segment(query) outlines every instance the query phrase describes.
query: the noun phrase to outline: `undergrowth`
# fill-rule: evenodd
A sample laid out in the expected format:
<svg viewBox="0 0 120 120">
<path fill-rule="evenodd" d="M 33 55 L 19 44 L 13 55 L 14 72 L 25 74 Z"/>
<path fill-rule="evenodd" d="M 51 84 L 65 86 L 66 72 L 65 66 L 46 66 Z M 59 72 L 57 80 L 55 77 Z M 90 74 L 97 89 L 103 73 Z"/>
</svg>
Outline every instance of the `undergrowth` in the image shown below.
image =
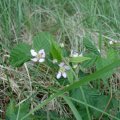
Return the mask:
<svg viewBox="0 0 120 120">
<path fill-rule="evenodd" d="M 0 0 L 0 119 L 13 120 L 76 120 L 120 120 L 120 43 L 120 4 L 119 0 Z M 31 50 L 37 53 L 38 51 L 43 50 L 42 54 L 34 56 L 32 55 Z M 37 63 L 32 59 L 37 57 Z M 38 61 L 42 59 L 43 63 Z M 45 58 L 43 55 L 45 51 Z M 62 62 L 64 65 L 60 66 Z M 69 69 L 65 68 L 69 66 Z"/>
</svg>

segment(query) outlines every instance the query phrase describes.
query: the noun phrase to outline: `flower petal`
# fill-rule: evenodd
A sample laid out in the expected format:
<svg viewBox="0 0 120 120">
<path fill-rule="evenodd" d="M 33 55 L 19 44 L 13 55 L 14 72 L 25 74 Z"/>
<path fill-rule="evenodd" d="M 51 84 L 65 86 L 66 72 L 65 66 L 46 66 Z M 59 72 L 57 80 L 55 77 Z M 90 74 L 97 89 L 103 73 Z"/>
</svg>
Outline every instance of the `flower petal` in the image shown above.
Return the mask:
<svg viewBox="0 0 120 120">
<path fill-rule="evenodd" d="M 34 51 L 36 50 L 31 49 L 30 51 L 32 56 L 35 56 L 33 57 L 37 56 L 37 52 Z"/>
<path fill-rule="evenodd" d="M 42 58 L 38 60 L 40 61 L 39 62 L 41 63 L 45 61 L 46 60 Z"/>
<path fill-rule="evenodd" d="M 65 64 L 66 63 L 62 62 L 59 64 L 59 67 L 63 67 Z"/>
<path fill-rule="evenodd" d="M 78 53 L 74 53 L 73 56 L 74 57 L 78 57 L 80 55 Z"/>
<path fill-rule="evenodd" d="M 78 57 L 79 55 L 77 51 L 73 50 L 71 50 L 70 58 L 71 57 Z"/>
<path fill-rule="evenodd" d="M 60 73 L 59 71 L 56 77 L 58 79 L 60 79 L 62 75 L 61 71 Z"/>
<path fill-rule="evenodd" d="M 43 58 L 45 58 L 45 53 L 44 49 L 41 49 L 41 51 L 40 49 L 38 53 L 42 55 L 40 56 Z"/>
<path fill-rule="evenodd" d="M 33 62 L 37 62 L 39 60 L 37 58 L 33 58 L 31 59 Z"/>
<path fill-rule="evenodd" d="M 64 78 L 67 78 L 67 76 L 66 72 L 63 72 L 62 75 Z"/>
<path fill-rule="evenodd" d="M 64 67 L 66 70 L 70 70 L 70 66 L 65 65 Z"/>
</svg>

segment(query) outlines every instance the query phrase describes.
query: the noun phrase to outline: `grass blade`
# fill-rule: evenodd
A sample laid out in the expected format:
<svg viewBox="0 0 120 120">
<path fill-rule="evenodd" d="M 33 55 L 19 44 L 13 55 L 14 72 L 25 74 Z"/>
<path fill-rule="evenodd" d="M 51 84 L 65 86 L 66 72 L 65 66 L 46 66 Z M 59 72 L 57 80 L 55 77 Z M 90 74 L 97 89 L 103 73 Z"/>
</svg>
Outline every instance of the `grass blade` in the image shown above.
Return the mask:
<svg viewBox="0 0 120 120">
<path fill-rule="evenodd" d="M 82 118 L 74 105 L 71 100 L 64 96 L 63 97 L 64 99 L 71 109 L 76 119 L 77 120 L 82 120 Z"/>
</svg>

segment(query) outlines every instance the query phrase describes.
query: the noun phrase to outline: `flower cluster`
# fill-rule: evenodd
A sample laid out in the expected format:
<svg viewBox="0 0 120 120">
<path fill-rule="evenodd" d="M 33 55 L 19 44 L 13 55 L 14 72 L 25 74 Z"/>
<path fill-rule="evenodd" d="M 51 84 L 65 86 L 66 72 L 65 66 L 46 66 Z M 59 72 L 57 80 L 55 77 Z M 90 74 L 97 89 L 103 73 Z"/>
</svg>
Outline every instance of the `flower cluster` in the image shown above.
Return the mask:
<svg viewBox="0 0 120 120">
<path fill-rule="evenodd" d="M 45 61 L 45 57 L 46 55 L 44 49 L 42 49 L 37 52 L 35 50 L 31 49 L 31 51 L 30 51 L 33 58 L 31 60 L 34 62 L 40 62 L 41 63 Z M 59 70 L 57 74 L 56 78 L 59 79 L 62 77 L 67 78 L 67 73 L 65 72 L 71 68 L 68 66 L 63 62 L 62 62 L 57 66 L 59 66 Z M 56 58 L 54 61 L 53 59 L 53 63 L 57 63 L 57 62 Z"/>
<path fill-rule="evenodd" d="M 31 49 L 31 51 L 30 51 L 33 58 L 31 60 L 34 62 L 40 62 L 41 63 L 45 61 L 46 54 L 45 53 L 44 49 L 42 49 L 37 52 L 35 50 Z M 58 72 L 56 76 L 57 80 L 58 79 L 62 78 L 60 77 L 67 78 L 67 71 L 71 68 L 69 66 L 64 63 L 66 62 L 60 62 L 62 63 L 58 64 L 59 68 Z M 81 57 L 84 55 L 82 53 L 80 54 L 76 51 L 75 50 L 71 50 L 70 58 L 71 57 Z M 57 59 L 55 59 L 52 61 L 53 63 L 54 64 L 58 63 Z M 73 64 L 73 68 L 76 68 L 78 65 L 79 64 Z"/>
</svg>

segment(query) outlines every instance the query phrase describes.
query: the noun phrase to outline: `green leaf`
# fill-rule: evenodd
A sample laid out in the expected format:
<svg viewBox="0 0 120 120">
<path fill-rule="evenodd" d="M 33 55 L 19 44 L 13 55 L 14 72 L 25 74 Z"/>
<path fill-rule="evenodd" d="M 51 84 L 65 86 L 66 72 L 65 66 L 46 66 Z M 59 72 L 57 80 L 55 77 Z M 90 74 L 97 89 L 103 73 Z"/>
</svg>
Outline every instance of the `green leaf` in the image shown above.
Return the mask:
<svg viewBox="0 0 120 120">
<path fill-rule="evenodd" d="M 109 102 L 109 106 L 107 107 L 106 112 L 109 112 L 108 109 L 112 109 L 113 105 L 112 107 L 112 99 L 110 102 L 109 101 L 110 98 L 109 96 L 108 96 L 103 95 L 99 96 L 95 99 L 97 100 L 93 100 L 95 101 L 94 104 L 95 107 L 104 111 L 108 103 Z M 99 118 L 101 114 L 101 113 L 95 110 L 94 109 L 93 113 L 96 118 Z"/>
<path fill-rule="evenodd" d="M 91 67 L 93 67 L 96 61 L 99 56 L 98 56 L 93 53 L 88 53 L 90 54 L 86 54 L 85 57 L 87 57 L 92 58 L 90 60 L 86 61 L 85 61 L 80 65 L 84 68 Z"/>
<path fill-rule="evenodd" d="M 26 62 L 30 60 L 31 56 L 30 52 L 31 46 L 26 44 L 27 43 L 20 43 L 22 44 L 18 44 L 15 48 L 14 47 L 10 54 L 10 64 L 15 67 L 20 67 L 21 66 Z"/>
<path fill-rule="evenodd" d="M 118 51 L 111 48 L 107 50 L 107 58 L 110 59 L 111 63 L 112 62 L 119 58 L 119 54 Z"/>
<path fill-rule="evenodd" d="M 118 112 L 116 116 L 117 117 L 120 119 L 120 112 Z M 114 120 L 115 120 L 115 119 L 114 118 Z"/>
<path fill-rule="evenodd" d="M 11 99 L 10 103 L 9 103 L 7 108 L 6 111 L 6 120 L 16 120 L 17 117 L 15 113 L 15 104 L 16 104 L 14 100 Z"/>
<path fill-rule="evenodd" d="M 102 57 L 98 58 L 98 60 L 96 62 L 96 70 L 99 70 L 103 68 L 107 65 L 111 64 L 111 60 L 108 58 L 100 58 Z M 107 72 L 100 78 L 102 79 L 106 82 L 107 82 L 106 79 L 110 78 L 115 71 L 116 70 L 113 69 L 109 70 L 109 72 Z"/>
<path fill-rule="evenodd" d="M 116 117 L 113 115 L 106 112 L 105 111 L 95 107 L 82 101 L 75 99 L 71 97 L 66 97 L 74 101 L 83 105 L 86 105 L 91 108 L 97 111 L 102 113 L 107 116 L 109 116 L 109 118 L 112 118 L 110 119 L 114 118 L 114 120 L 120 120 L 118 117 Z M 81 112 L 81 111 L 80 110 L 80 112 Z M 86 119 L 85 118 L 85 120 L 86 120 Z M 105 118 L 105 120 L 106 120 L 106 119 Z"/>
<path fill-rule="evenodd" d="M 6 120 L 17 120 L 15 119 L 20 120 L 21 120 L 22 117 L 26 115 L 29 111 L 30 104 L 27 102 L 22 103 L 20 106 L 15 106 L 16 104 L 15 100 L 11 99 L 6 111 Z M 31 116 L 30 116 L 25 119 L 27 120 L 33 120 L 31 118 L 33 117 Z"/>
<path fill-rule="evenodd" d="M 92 40 L 91 39 L 89 40 L 90 39 L 86 37 L 86 39 L 85 37 L 83 43 L 88 50 L 97 55 L 100 56 L 100 53 L 93 43 L 91 42 Z"/>
<path fill-rule="evenodd" d="M 105 58 L 99 57 L 96 62 L 95 65 L 96 63 L 96 69 L 99 70 L 103 68 L 107 65 L 111 64 L 112 62 L 117 61 L 115 60 L 119 58 L 118 52 L 111 48 L 112 49 L 108 49 L 107 52 L 107 56 Z M 110 78 L 115 71 L 116 70 L 110 69 L 112 70 L 108 70 L 110 71 L 108 72 L 101 77 L 105 82 L 107 82 L 106 79 Z"/>
<path fill-rule="evenodd" d="M 62 59 L 62 52 L 60 48 L 56 42 L 55 41 L 51 41 L 51 47 L 50 52 L 53 58 L 53 59 L 57 59 L 59 61 L 63 60 Z"/>
<path fill-rule="evenodd" d="M 91 104 L 92 103 L 93 105 L 94 101 L 94 98 L 99 96 L 98 95 L 98 94 L 96 90 L 88 87 L 89 86 L 82 86 L 81 89 L 77 88 L 78 89 L 74 89 L 70 91 L 70 95 L 71 97 L 81 101 L 85 101 L 86 104 L 88 103 Z M 89 118 L 90 120 L 90 114 L 91 110 L 89 109 L 87 109 L 89 108 L 85 105 L 77 104 L 75 104 L 79 110 L 80 113 L 83 119 L 88 119 Z M 86 112 L 87 111 L 89 110 L 89 112 L 87 112 L 87 115 Z"/>
<path fill-rule="evenodd" d="M 79 63 L 83 62 L 87 60 L 88 60 L 92 59 L 88 57 L 73 57 L 69 58 L 69 61 L 75 63 Z"/>
<path fill-rule="evenodd" d="M 74 76 L 72 71 L 70 70 L 66 72 L 68 73 L 67 74 L 68 80 L 70 84 L 74 82 Z"/>
<path fill-rule="evenodd" d="M 27 102 L 22 103 L 20 106 L 16 107 L 18 108 L 18 114 L 19 118 L 18 116 L 19 120 L 29 112 L 29 110 L 30 104 Z M 30 115 L 28 119 L 27 117 L 26 120 L 30 120 Z"/>
<path fill-rule="evenodd" d="M 41 50 L 39 49 L 44 49 L 46 53 L 49 53 L 50 49 L 50 43 L 53 39 L 53 36 L 50 34 L 46 32 L 42 32 L 38 34 L 34 37 L 33 38 L 33 49 L 35 49 L 37 51 Z"/>
</svg>

